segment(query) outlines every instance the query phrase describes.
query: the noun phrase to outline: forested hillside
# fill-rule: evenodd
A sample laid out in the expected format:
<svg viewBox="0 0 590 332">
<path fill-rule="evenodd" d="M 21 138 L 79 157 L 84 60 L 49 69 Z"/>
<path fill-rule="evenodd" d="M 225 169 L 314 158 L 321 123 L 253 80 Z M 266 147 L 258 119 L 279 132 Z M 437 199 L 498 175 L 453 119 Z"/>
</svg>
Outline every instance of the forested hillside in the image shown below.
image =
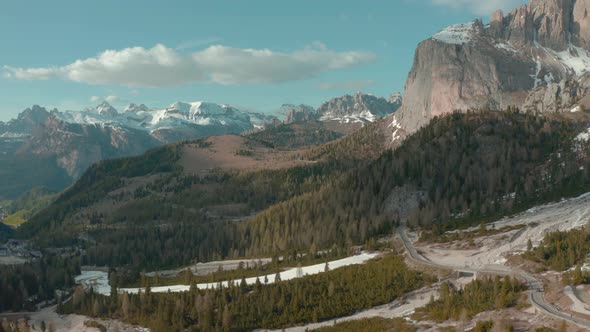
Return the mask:
<svg viewBox="0 0 590 332">
<path fill-rule="evenodd" d="M 72 298 L 62 309 L 62 314 L 71 312 L 98 317 L 110 317 L 123 319 L 132 323 L 147 326 L 154 331 L 251 331 L 257 328 L 281 328 L 304 322 L 316 322 L 351 314 L 360 310 L 389 302 L 434 281 L 434 277 L 409 269 L 399 256 L 388 255 L 371 261 L 364 265 L 350 266 L 287 282 L 281 282 L 265 285 L 262 280 L 253 286 L 247 286 L 245 282 L 221 289 L 200 290 L 193 286 L 189 292 L 177 293 L 152 293 L 149 288 L 140 294 L 127 294 L 117 295 L 116 288 L 109 297 L 94 293 L 86 294 L 80 289 L 75 292 Z"/>
<path fill-rule="evenodd" d="M 590 179 L 588 171 L 587 143 L 573 140 L 588 125 L 586 115 L 573 119 L 560 115 L 541 117 L 513 112 L 472 112 L 465 114 L 456 114 L 436 119 L 407 140 L 397 150 L 385 152 L 379 159 L 367 166 L 354 169 L 351 173 L 325 185 L 319 190 L 276 205 L 238 226 L 241 234 L 247 234 L 243 241 L 246 254 L 254 254 L 290 248 L 326 247 L 334 242 L 361 243 L 372 237 L 388 231 L 398 222 L 431 227 L 435 232 L 489 220 L 512 213 L 541 202 L 569 196 L 588 190 Z M 415 206 L 411 211 L 406 211 L 409 200 L 414 200 Z"/>
<path fill-rule="evenodd" d="M 37 243 L 49 245 L 78 243 L 88 248 L 84 263 L 151 268 L 184 264 L 194 259 L 205 260 L 225 257 L 267 255 L 294 249 L 304 251 L 361 243 L 390 232 L 398 222 L 407 222 L 413 225 L 431 225 L 435 232 L 496 218 L 545 201 L 573 195 L 587 190 L 590 181 L 586 142 L 573 139 L 589 126 L 588 114 L 534 116 L 511 111 L 505 112 L 481 112 L 459 113 L 436 119 L 408 139 L 396 151 L 386 151 L 378 159 L 371 161 L 383 150 L 384 139 L 377 125 L 367 125 L 352 136 L 299 153 L 299 157 L 317 162 L 291 168 L 245 172 L 218 171 L 202 176 L 186 176 L 174 161 L 180 158 L 178 145 L 155 150 L 141 157 L 104 162 L 93 167 L 51 206 L 22 227 L 21 236 L 42 235 Z"/>
<path fill-rule="evenodd" d="M 266 169 L 263 165 L 257 170 L 211 169 L 204 173 L 186 172 L 181 161 L 186 147 L 216 151 L 207 140 L 198 140 L 155 149 L 142 156 L 105 161 L 91 167 L 76 184 L 61 194 L 51 206 L 36 215 L 19 229 L 20 237 L 37 237 L 37 243 L 42 246 L 81 245 L 86 247 L 87 255 L 83 257 L 83 263 L 104 265 L 129 266 L 139 269 L 148 269 L 185 264 L 195 259 L 206 260 L 242 255 L 245 251 L 238 245 L 243 237 L 236 228 L 240 221 L 250 218 L 256 213 L 280 202 L 317 190 L 332 179 L 348 171 L 352 165 L 366 165 L 380 154 L 382 137 L 370 130 L 363 129 L 359 132 L 325 146 L 308 151 L 296 152 L 279 157 L 309 161 L 299 166 Z M 93 244 L 89 245 L 83 238 L 92 240 Z M 259 158 L 255 155 L 247 158 Z"/>
<path fill-rule="evenodd" d="M 285 124 L 269 127 L 268 129 L 248 135 L 251 138 L 265 143 L 271 146 L 284 149 L 294 149 L 307 146 L 323 144 L 335 140 L 344 136 L 343 134 L 327 129 L 324 122 L 316 121 L 309 121 L 305 122 L 297 122 L 289 124 Z"/>
</svg>

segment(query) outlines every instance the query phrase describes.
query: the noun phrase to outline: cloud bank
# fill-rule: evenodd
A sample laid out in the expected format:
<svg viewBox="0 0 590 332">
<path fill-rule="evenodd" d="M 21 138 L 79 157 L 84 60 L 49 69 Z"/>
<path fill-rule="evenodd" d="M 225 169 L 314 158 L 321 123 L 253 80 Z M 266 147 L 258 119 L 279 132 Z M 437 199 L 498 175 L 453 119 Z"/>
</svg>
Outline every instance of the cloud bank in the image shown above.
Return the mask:
<svg viewBox="0 0 590 332">
<path fill-rule="evenodd" d="M 115 95 L 111 95 L 104 97 L 105 98 L 98 96 L 91 96 L 88 100 L 92 103 L 99 103 L 105 101 L 112 104 L 112 103 L 116 103 L 125 102 L 127 101 Z"/>
<path fill-rule="evenodd" d="M 120 50 L 107 50 L 94 57 L 75 61 L 68 65 L 37 68 L 23 68 L 4 66 L 4 77 L 26 80 L 40 80 L 54 78 L 59 78 L 88 84 L 117 85 L 132 87 L 154 87 L 175 86 L 193 82 L 212 83 L 227 85 L 270 83 L 278 83 L 311 78 L 327 71 L 342 69 L 375 61 L 377 57 L 373 53 L 356 51 L 338 52 L 328 49 L 324 44 L 317 42 L 307 47 L 291 53 L 276 52 L 268 49 L 246 49 L 215 45 L 190 54 L 184 54 L 160 44 L 148 49 L 141 47 L 133 47 Z"/>
<path fill-rule="evenodd" d="M 466 9 L 475 14 L 480 15 L 488 15 L 492 14 L 496 10 L 501 9 L 505 11 L 516 7 L 527 2 L 523 0 L 431 0 L 434 5 L 449 7 L 455 9 Z"/>
</svg>

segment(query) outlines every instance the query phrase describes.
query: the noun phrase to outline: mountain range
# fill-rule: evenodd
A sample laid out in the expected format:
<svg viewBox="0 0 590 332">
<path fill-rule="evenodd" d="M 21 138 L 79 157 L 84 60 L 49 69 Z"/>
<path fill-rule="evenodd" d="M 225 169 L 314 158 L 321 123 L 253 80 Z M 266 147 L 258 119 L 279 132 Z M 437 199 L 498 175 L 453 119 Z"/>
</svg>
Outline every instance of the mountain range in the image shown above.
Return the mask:
<svg viewBox="0 0 590 332">
<path fill-rule="evenodd" d="M 39 258 L 38 273 L 30 263 L 22 274 L 17 268 L 1 270 L 0 307 L 16 311 L 55 297 L 55 289 L 74 289 L 69 301 L 57 301 L 57 313 L 94 316 L 99 326 L 109 318 L 145 326 L 155 331 L 244 331 L 274 329 L 312 329 L 324 324 L 318 331 L 432 331 L 441 329 L 469 331 L 564 331 L 575 325 L 588 330 L 586 301 L 589 283 L 590 223 L 590 90 L 590 0 L 532 0 L 509 13 L 496 12 L 487 25 L 481 20 L 449 26 L 419 44 L 404 92 L 383 98 L 361 93 L 330 99 L 318 107 L 285 103 L 274 114 L 250 113 L 231 106 L 204 102 L 177 102 L 160 110 L 133 103 L 120 112 L 106 102 L 77 112 L 62 112 L 34 106 L 0 127 L 0 196 L 11 197 L 41 184 L 53 190 L 32 190 L 15 200 L 0 200 L 0 218 L 9 213 L 10 229 L 0 222 L 0 239 L 17 238 L 6 243 L 4 254 L 20 243 L 30 244 Z M 346 267 L 341 262 L 368 256 L 375 259 Z M 334 321 L 357 321 L 348 329 Z M 38 279 L 40 286 L 21 281 Z M 303 273 L 313 267 L 318 276 Z"/>
<path fill-rule="evenodd" d="M 0 197 L 13 198 L 36 186 L 43 186 L 55 191 L 60 191 L 76 179 L 93 163 L 106 159 L 137 155 L 157 146 L 190 139 L 194 139 L 216 135 L 252 133 L 270 127 L 304 121 L 327 123 L 332 123 L 330 130 L 319 140 L 305 140 L 309 145 L 343 136 L 332 131 L 350 133 L 359 127 L 396 111 L 400 104 L 398 99 L 393 104 L 385 99 L 359 93 L 352 96 L 347 95 L 330 100 L 317 110 L 310 106 L 283 105 L 278 113 L 287 113 L 285 121 L 280 121 L 276 115 L 243 111 L 235 107 L 206 102 L 176 102 L 162 109 L 153 109 L 143 104 L 129 104 L 121 113 L 107 102 L 79 111 L 48 110 L 36 105 L 20 113 L 17 118 L 4 123 L 0 122 L 0 165 L 3 170 L 0 174 L 0 179 L 5 184 L 0 191 Z M 43 165 L 42 173 L 30 165 Z"/>
</svg>

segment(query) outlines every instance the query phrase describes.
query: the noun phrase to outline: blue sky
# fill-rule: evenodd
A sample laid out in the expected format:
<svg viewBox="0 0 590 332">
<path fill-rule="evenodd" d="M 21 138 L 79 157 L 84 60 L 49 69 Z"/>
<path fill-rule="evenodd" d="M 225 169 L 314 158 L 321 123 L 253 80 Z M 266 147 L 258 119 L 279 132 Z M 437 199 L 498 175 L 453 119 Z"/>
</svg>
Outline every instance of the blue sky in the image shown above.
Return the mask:
<svg viewBox="0 0 590 332">
<path fill-rule="evenodd" d="M 497 6 L 509 8 L 522 0 L 382 0 L 351 1 L 347 0 L 250 1 L 131 1 L 57 1 L 11 1 L 0 4 L 0 39 L 3 43 L 0 55 L 0 120 L 8 120 L 27 107 L 36 104 L 62 110 L 79 110 L 106 98 L 119 109 L 131 102 L 144 103 L 151 107 L 162 107 L 177 101 L 193 101 L 202 100 L 229 104 L 251 110 L 271 112 L 284 103 L 303 103 L 317 106 L 329 98 L 358 91 L 384 96 L 396 91 L 402 91 L 417 43 L 448 25 L 488 16 Z"/>
</svg>

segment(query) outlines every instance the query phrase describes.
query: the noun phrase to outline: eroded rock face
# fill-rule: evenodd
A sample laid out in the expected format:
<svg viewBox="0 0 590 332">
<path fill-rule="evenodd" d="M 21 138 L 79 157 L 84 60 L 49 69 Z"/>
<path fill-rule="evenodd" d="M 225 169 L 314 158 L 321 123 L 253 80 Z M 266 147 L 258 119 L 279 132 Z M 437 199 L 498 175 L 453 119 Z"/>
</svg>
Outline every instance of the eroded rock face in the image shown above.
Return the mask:
<svg viewBox="0 0 590 332">
<path fill-rule="evenodd" d="M 433 117 L 461 109 L 465 110 L 487 108 L 493 110 L 498 110 L 522 101 L 527 95 L 526 91 L 534 88 L 534 80 L 529 76 L 536 64 L 529 58 L 519 55 L 518 52 L 489 43 L 481 36 L 474 35 L 480 40 L 462 44 L 453 44 L 434 39 L 426 40 L 419 45 L 415 55 L 414 64 L 407 81 L 404 96 L 404 101 L 400 115 L 400 120 L 407 131 L 412 132 L 424 125 Z"/>
<path fill-rule="evenodd" d="M 358 122 L 372 122 L 395 112 L 399 108 L 401 96 L 395 97 L 389 100 L 371 95 L 367 94 L 358 93 L 353 95 L 345 95 L 341 97 L 332 99 L 326 102 L 319 107 L 317 111 L 320 120 L 325 121 L 339 121 L 343 123 Z"/>
<path fill-rule="evenodd" d="M 63 122 L 54 115 L 50 115 L 46 120 L 44 124 L 36 130 L 21 149 L 21 154 L 27 154 L 34 156 L 55 157 L 59 167 L 65 169 L 67 174 L 73 178 L 79 177 L 88 167 L 94 163 L 107 158 L 114 158 L 140 154 L 149 149 L 158 146 L 159 142 L 145 132 L 128 129 L 124 130 L 108 126 L 100 126 L 81 124 L 74 124 Z"/>
<path fill-rule="evenodd" d="M 480 109 L 499 110 L 512 106 L 521 107 L 533 112 L 556 112 L 569 110 L 573 103 L 588 92 L 581 81 L 590 68 L 590 0 L 532 0 L 527 4 L 519 7 L 505 15 L 499 10 L 491 16 L 489 25 L 485 26 L 478 20 L 471 23 L 450 26 L 419 44 L 415 54 L 414 63 L 407 80 L 404 95 L 404 102 L 396 117 L 405 132 L 410 133 L 427 123 L 432 117 L 459 110 Z"/>
<path fill-rule="evenodd" d="M 287 114 L 284 123 L 288 124 L 293 123 L 303 122 L 310 121 L 317 119 L 317 114 L 316 110 L 312 107 L 307 105 L 299 105 L 285 104 L 281 106 L 280 112 Z"/>
<path fill-rule="evenodd" d="M 50 113 L 45 108 L 35 105 L 31 108 L 28 108 L 19 114 L 17 118 L 9 121 L 5 123 L 0 121 L 0 137 L 10 137 L 27 136 L 31 135 L 36 128 L 43 125 L 50 115 Z"/>
<path fill-rule="evenodd" d="M 572 15 L 573 19 L 571 31 L 572 31 L 572 43 L 577 46 L 581 47 L 585 49 L 590 49 L 590 1 L 586 0 L 576 0 L 574 4 Z"/>
</svg>

